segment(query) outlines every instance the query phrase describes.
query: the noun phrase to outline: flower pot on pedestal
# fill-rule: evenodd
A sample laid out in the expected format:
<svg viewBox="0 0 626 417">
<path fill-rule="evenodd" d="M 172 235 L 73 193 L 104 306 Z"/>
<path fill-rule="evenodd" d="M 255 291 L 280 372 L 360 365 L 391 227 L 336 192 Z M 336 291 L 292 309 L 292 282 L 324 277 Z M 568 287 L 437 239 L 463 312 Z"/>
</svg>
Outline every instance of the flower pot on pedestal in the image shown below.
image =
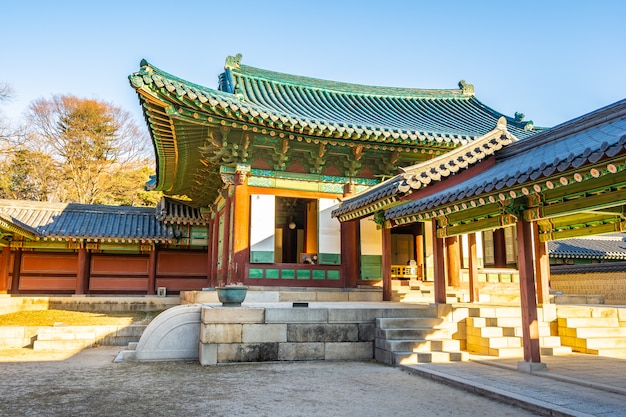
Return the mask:
<svg viewBox="0 0 626 417">
<path fill-rule="evenodd" d="M 217 287 L 216 289 L 219 301 L 222 302 L 222 305 L 228 307 L 236 307 L 241 306 L 241 304 L 245 299 L 247 293 L 248 287 L 239 285 L 237 286 L 229 286 Z"/>
</svg>

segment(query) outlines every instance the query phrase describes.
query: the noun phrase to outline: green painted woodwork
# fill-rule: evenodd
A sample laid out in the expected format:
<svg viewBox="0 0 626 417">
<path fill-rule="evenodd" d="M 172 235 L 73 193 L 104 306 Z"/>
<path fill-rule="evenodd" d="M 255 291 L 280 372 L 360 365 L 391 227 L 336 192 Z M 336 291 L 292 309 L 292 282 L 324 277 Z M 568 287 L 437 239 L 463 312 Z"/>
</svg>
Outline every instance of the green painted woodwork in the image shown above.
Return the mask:
<svg viewBox="0 0 626 417">
<path fill-rule="evenodd" d="M 270 251 L 251 251 L 250 254 L 250 262 L 253 263 L 273 263 L 274 261 L 274 252 Z"/>
<path fill-rule="evenodd" d="M 327 280 L 340 280 L 340 271 L 338 270 L 328 270 L 327 273 Z"/>
<path fill-rule="evenodd" d="M 293 269 L 283 269 L 281 272 L 281 278 L 284 279 L 295 279 L 295 270 Z"/>
<path fill-rule="evenodd" d="M 280 270 L 276 268 L 269 268 L 265 270 L 265 277 L 268 279 L 279 279 L 280 277 Z"/>
<path fill-rule="evenodd" d="M 311 271 L 309 270 L 297 270 L 296 273 L 297 279 L 311 279 Z"/>
<path fill-rule="evenodd" d="M 264 269 L 260 268 L 250 268 L 248 277 L 251 279 L 260 279 L 264 278 Z"/>
<path fill-rule="evenodd" d="M 315 280 L 324 280 L 326 277 L 325 271 L 323 270 L 313 270 L 312 273 L 312 279 Z"/>
<path fill-rule="evenodd" d="M 341 263 L 341 254 L 320 253 L 318 255 L 318 263 L 322 265 L 340 265 Z"/>
<path fill-rule="evenodd" d="M 382 280 L 382 255 L 362 255 L 360 259 L 361 267 L 361 280 Z"/>
</svg>

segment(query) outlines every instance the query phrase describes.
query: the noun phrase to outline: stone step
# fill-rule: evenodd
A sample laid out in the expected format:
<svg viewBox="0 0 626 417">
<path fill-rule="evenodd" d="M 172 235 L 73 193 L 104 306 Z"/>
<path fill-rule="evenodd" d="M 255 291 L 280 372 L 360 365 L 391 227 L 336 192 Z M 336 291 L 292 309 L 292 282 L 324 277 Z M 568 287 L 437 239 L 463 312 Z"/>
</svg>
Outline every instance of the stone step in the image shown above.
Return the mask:
<svg viewBox="0 0 626 417">
<path fill-rule="evenodd" d="M 609 357 L 622 359 L 626 359 L 626 349 L 619 347 L 621 348 L 613 348 L 591 349 L 587 349 L 587 353 L 605 357 Z"/>
<path fill-rule="evenodd" d="M 616 327 L 584 328 L 579 328 L 559 327 L 558 330 L 559 334 L 565 336 L 581 338 L 600 337 L 626 337 L 626 327 Z"/>
<path fill-rule="evenodd" d="M 33 350 L 76 350 L 85 348 L 92 347 L 94 343 L 93 339 L 89 340 L 73 339 L 67 339 L 65 340 L 36 340 L 33 344 Z"/>
<path fill-rule="evenodd" d="M 542 346 L 541 348 L 540 346 L 540 354 L 542 355 L 549 356 L 553 356 L 570 354 L 573 352 L 572 351 L 571 347 L 567 346 L 558 346 L 546 347 Z"/>
<path fill-rule="evenodd" d="M 469 317 L 475 317 L 502 318 L 506 317 L 519 318 L 521 314 L 521 310 L 519 306 L 509 307 L 494 306 L 490 307 L 469 307 Z"/>
<path fill-rule="evenodd" d="M 541 348 L 555 348 L 560 347 L 562 346 L 561 337 L 559 336 L 541 336 L 541 334 L 539 340 Z"/>
<path fill-rule="evenodd" d="M 588 350 L 591 349 L 608 349 L 619 348 L 626 349 L 626 337 L 595 337 L 597 338 L 578 339 L 585 341 L 585 346 Z"/>
<path fill-rule="evenodd" d="M 434 317 L 423 317 L 421 318 L 376 318 L 376 326 L 381 329 L 399 329 L 403 328 L 407 329 L 414 328 L 433 328 L 444 325 L 445 323 L 443 319 Z"/>
<path fill-rule="evenodd" d="M 375 333 L 375 337 L 390 340 L 424 340 L 448 338 L 451 338 L 451 331 L 448 329 L 416 328 L 412 328 L 410 329 L 376 329 Z"/>
<path fill-rule="evenodd" d="M 395 364 L 399 364 L 408 365 L 420 363 L 443 363 L 463 361 L 467 361 L 470 355 L 466 352 L 457 351 L 459 352 L 394 352 L 395 360 Z"/>
<path fill-rule="evenodd" d="M 523 347 L 491 347 L 478 344 L 473 344 L 468 341 L 466 348 L 468 352 L 480 355 L 500 357 L 523 357 Z"/>
<path fill-rule="evenodd" d="M 461 351 L 460 341 L 451 339 L 412 340 L 394 340 L 376 339 L 375 343 L 377 348 L 383 349 L 394 352 L 414 352 L 437 351 Z"/>
<path fill-rule="evenodd" d="M 473 336 L 467 334 L 467 345 L 478 345 L 483 346 L 487 348 L 494 348 L 517 347 L 522 347 L 522 339 L 518 337 L 495 337 L 485 338 Z"/>
<path fill-rule="evenodd" d="M 589 328 L 612 327 L 619 328 L 619 322 L 617 317 L 566 317 L 564 318 L 558 318 L 558 327 L 579 328 Z"/>
<path fill-rule="evenodd" d="M 41 341 L 72 340 L 90 340 L 94 341 L 96 336 L 94 331 L 64 331 L 60 332 L 52 331 L 54 332 L 46 331 L 41 330 L 37 335 L 37 341 Z"/>
</svg>

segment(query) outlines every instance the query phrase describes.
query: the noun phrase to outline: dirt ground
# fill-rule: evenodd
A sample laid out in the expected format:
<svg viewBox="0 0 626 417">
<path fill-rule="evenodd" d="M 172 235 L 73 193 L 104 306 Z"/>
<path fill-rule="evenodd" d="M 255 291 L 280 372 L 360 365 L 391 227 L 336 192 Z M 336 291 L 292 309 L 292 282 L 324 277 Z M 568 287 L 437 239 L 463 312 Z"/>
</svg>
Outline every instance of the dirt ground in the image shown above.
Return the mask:
<svg viewBox="0 0 626 417">
<path fill-rule="evenodd" d="M 287 362 L 227 365 L 204 367 L 192 362 L 128 363 L 112 363 L 120 347 L 98 347 L 84 350 L 77 354 L 38 352 L 27 349 L 0 350 L 0 416 L 152 416 L 291 416 L 452 416 L 511 417 L 536 415 L 529 412 L 410 374 L 399 369 L 371 362 Z"/>
</svg>

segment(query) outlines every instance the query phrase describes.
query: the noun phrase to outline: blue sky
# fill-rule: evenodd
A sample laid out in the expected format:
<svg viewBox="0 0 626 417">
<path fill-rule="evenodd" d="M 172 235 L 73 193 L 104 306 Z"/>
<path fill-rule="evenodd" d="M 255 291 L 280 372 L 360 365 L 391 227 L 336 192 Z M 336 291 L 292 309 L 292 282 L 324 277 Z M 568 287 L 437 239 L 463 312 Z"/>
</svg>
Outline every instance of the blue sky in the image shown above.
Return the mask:
<svg viewBox="0 0 626 417">
<path fill-rule="evenodd" d="M 227 55 L 243 54 L 243 64 L 276 71 L 360 84 L 420 88 L 456 88 L 461 78 L 475 85 L 476 96 L 486 105 L 511 116 L 518 111 L 539 126 L 553 126 L 626 97 L 626 23 L 626 1 L 479 1 L 326 1 L 174 1 L 0 1 L 0 83 L 8 83 L 15 91 L 15 100 L 0 107 L 5 116 L 16 120 L 32 100 L 62 93 L 103 100 L 132 112 L 143 126 L 138 100 L 126 77 L 138 69 L 142 57 L 163 70 L 195 83 L 215 89 Z"/>
</svg>

